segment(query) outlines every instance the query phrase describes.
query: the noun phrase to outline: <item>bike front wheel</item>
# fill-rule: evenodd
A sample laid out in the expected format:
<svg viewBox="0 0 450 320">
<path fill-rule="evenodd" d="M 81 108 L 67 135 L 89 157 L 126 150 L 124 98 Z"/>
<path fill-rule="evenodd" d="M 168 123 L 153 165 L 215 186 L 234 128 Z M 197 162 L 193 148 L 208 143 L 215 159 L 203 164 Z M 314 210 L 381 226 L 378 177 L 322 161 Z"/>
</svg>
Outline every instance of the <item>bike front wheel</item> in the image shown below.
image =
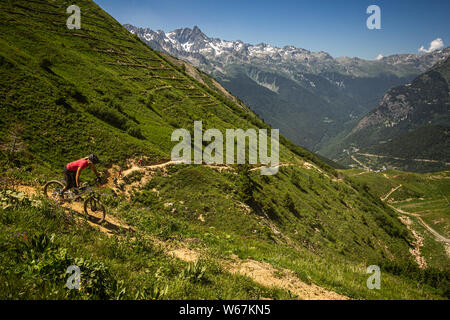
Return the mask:
<svg viewBox="0 0 450 320">
<path fill-rule="evenodd" d="M 44 195 L 49 199 L 59 203 L 63 202 L 67 199 L 67 195 L 68 194 L 64 193 L 60 196 L 60 191 L 64 188 L 64 184 L 61 182 L 56 180 L 52 180 L 52 181 L 47 182 L 44 187 Z"/>
<path fill-rule="evenodd" d="M 106 210 L 104 205 L 98 200 L 93 197 L 90 197 L 85 200 L 84 205 L 84 209 L 85 215 L 88 220 L 94 221 L 99 224 L 103 223 L 105 219 L 106 215 Z"/>
</svg>

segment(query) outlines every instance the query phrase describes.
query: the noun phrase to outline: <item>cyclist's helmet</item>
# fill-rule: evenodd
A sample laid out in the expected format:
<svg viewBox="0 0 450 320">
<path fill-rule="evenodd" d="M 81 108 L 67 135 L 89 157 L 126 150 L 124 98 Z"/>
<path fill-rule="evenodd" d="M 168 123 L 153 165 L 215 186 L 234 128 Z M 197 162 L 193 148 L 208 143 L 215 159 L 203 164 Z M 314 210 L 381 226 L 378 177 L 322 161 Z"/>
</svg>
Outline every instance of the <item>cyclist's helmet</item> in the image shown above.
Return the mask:
<svg viewBox="0 0 450 320">
<path fill-rule="evenodd" d="M 94 154 L 90 154 L 88 157 L 88 158 L 92 163 L 97 164 L 99 161 L 98 157 L 96 157 L 98 156 Z"/>
</svg>

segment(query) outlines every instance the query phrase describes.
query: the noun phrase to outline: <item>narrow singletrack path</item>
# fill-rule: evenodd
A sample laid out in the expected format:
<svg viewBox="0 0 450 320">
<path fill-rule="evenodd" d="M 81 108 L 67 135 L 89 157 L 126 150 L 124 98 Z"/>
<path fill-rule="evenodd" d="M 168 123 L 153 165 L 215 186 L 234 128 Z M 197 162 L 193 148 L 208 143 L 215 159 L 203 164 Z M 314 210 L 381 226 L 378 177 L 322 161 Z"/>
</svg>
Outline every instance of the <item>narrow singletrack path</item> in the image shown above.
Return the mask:
<svg viewBox="0 0 450 320">
<path fill-rule="evenodd" d="M 384 201 L 383 202 L 387 200 L 390 196 L 390 195 L 401 187 L 402 187 L 401 183 L 400 185 L 391 189 L 385 196 L 380 198 L 380 200 Z"/>
<path fill-rule="evenodd" d="M 285 269 L 275 269 L 271 264 L 249 259 L 243 260 L 234 255 L 229 259 L 219 259 L 218 261 L 225 272 L 246 276 L 262 286 L 271 288 L 274 287 L 289 291 L 296 295 L 299 299 L 312 300 L 346 300 L 350 298 L 321 287 L 312 283 L 309 284 L 299 279 L 291 270 Z M 148 236 L 157 244 L 161 246 L 166 253 L 187 263 L 195 263 L 201 258 L 202 253 L 196 250 L 188 247 L 182 243 L 175 244 L 171 242 L 165 242 L 155 238 Z M 129 232 L 135 233 L 140 231 L 138 231 L 120 219 L 107 213 L 105 221 L 101 226 L 93 222 L 88 220 L 89 225 L 104 233 L 110 237 L 113 236 L 120 237 Z M 171 165 L 179 164 L 182 162 L 174 161 L 168 161 L 163 163 L 145 166 L 140 166 L 132 162 L 130 167 L 122 172 L 122 178 L 136 171 L 151 171 L 157 169 L 163 169 Z M 63 204 L 63 208 L 72 214 L 76 213 L 76 218 L 79 220 L 83 219 L 83 205 L 79 201 Z M 39 195 L 39 188 L 23 185 L 16 188 L 31 197 Z M 315 169 L 323 173 L 320 169 L 313 164 L 306 162 L 303 165 L 290 163 L 282 163 L 278 166 L 296 166 L 309 169 Z M 234 169 L 232 167 L 225 165 L 205 165 L 221 171 Z M 109 177 L 107 185 L 111 184 L 113 177 L 110 171 Z M 262 168 L 260 167 L 250 169 L 253 171 Z"/>
</svg>

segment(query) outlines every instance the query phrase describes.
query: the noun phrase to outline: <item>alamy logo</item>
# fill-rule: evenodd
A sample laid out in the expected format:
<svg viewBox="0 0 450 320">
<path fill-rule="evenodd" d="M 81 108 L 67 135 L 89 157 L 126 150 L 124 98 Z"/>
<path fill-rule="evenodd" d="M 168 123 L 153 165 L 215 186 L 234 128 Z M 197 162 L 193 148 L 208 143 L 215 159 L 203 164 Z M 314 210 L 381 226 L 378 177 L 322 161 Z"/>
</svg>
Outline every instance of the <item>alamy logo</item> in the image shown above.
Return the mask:
<svg viewBox="0 0 450 320">
<path fill-rule="evenodd" d="M 367 14 L 371 14 L 367 19 L 366 24 L 367 28 L 371 30 L 376 29 L 378 30 L 381 29 L 381 10 L 379 6 L 375 5 L 371 5 L 367 8 L 366 12 Z"/>
<path fill-rule="evenodd" d="M 80 289 L 81 285 L 80 287 L 81 276 L 80 278 L 81 272 L 80 268 L 76 265 L 71 265 L 67 268 L 66 273 L 71 274 L 69 278 L 67 279 L 66 283 L 66 287 L 69 289 Z"/>
<path fill-rule="evenodd" d="M 261 163 L 263 165 L 268 166 L 260 169 L 261 175 L 273 175 L 277 173 L 279 168 L 279 129 L 271 129 L 270 144 L 270 157 L 268 154 L 268 138 L 266 129 L 259 129 L 257 134 L 256 129 L 249 129 L 245 131 L 242 129 L 225 129 L 226 141 L 224 145 L 224 139 L 221 131 L 217 129 L 208 129 L 203 134 L 202 121 L 194 121 L 194 139 L 192 141 L 190 132 L 186 129 L 178 129 L 174 130 L 171 137 L 171 141 L 181 141 L 172 148 L 171 157 L 172 161 L 189 164 L 201 164 L 204 162 L 207 164 L 224 164 L 224 147 L 226 164 L 246 164 L 246 154 L 248 154 L 248 163 L 253 164 Z M 203 142 L 211 142 L 204 149 Z M 248 138 L 248 151 L 246 147 Z M 193 150 L 193 162 L 192 159 L 192 148 Z"/>
<path fill-rule="evenodd" d="M 381 274 L 380 267 L 376 265 L 371 265 L 367 268 L 366 273 L 373 273 L 367 280 L 366 282 L 367 288 L 371 290 L 374 289 L 380 289 L 381 287 Z"/>
<path fill-rule="evenodd" d="M 66 24 L 68 29 L 80 29 L 81 27 L 81 11 L 79 7 L 75 5 L 72 5 L 68 7 L 66 11 L 69 15 L 71 13 L 73 14 L 67 18 Z"/>
</svg>

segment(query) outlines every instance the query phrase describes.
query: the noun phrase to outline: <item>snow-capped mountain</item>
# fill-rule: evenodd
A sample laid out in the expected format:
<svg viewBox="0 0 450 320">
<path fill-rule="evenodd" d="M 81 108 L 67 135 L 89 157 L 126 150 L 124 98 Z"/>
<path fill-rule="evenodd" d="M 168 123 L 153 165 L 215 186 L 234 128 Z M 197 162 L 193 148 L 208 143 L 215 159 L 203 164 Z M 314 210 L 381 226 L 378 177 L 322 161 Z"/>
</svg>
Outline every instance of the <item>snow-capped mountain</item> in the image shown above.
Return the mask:
<svg viewBox="0 0 450 320">
<path fill-rule="evenodd" d="M 162 30 L 154 31 L 150 29 L 138 28 L 126 23 L 125 27 L 132 33 L 137 35 L 155 49 L 166 52 L 189 62 L 210 72 L 215 71 L 223 72 L 225 66 L 236 63 L 242 63 L 260 65 L 264 65 L 269 68 L 289 74 L 297 72 L 305 72 L 317 74 L 332 71 L 347 75 L 360 76 L 373 76 L 373 65 L 377 66 L 383 70 L 389 68 L 394 73 L 403 75 L 410 72 L 419 73 L 423 72 L 450 54 L 450 47 L 427 54 L 404 54 L 394 55 L 370 61 L 357 58 L 341 57 L 336 59 L 325 52 L 312 52 L 308 50 L 291 46 L 280 48 L 263 43 L 254 45 L 238 41 L 230 41 L 207 37 L 196 25 L 193 29 L 183 28 L 166 33 Z"/>
<path fill-rule="evenodd" d="M 325 52 L 314 52 L 292 46 L 277 47 L 263 43 L 254 45 L 238 41 L 230 41 L 209 37 L 202 32 L 198 27 L 177 29 L 171 32 L 157 31 L 125 25 L 128 30 L 138 36 L 151 47 L 186 61 L 215 77 L 227 90 L 242 100 L 271 125 L 279 129 L 286 136 L 296 143 L 327 156 L 332 156 L 329 151 L 336 143 L 336 138 L 342 133 L 352 129 L 368 112 L 376 106 L 387 90 L 395 86 L 404 85 L 450 55 L 450 47 L 424 54 L 398 54 L 371 60 L 346 57 L 335 58 Z"/>
</svg>

